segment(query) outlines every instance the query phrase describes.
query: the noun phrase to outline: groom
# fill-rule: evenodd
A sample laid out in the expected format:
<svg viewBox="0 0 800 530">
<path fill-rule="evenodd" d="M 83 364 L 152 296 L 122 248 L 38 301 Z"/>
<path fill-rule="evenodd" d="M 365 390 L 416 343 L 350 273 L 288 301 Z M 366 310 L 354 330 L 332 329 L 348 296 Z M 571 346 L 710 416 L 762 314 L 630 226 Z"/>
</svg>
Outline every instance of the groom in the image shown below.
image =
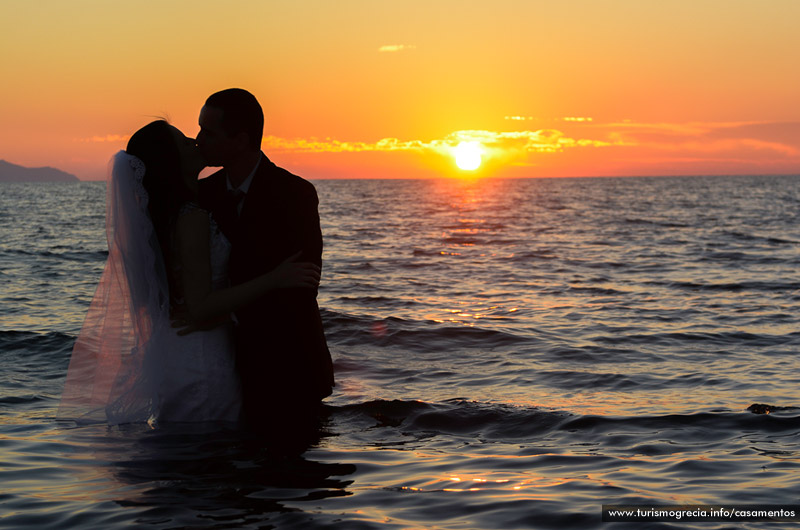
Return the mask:
<svg viewBox="0 0 800 530">
<path fill-rule="evenodd" d="M 201 203 L 210 210 L 232 245 L 229 264 L 229 276 L 233 285 L 245 282 L 271 270 L 292 256 L 298 255 L 296 261 L 312 262 L 321 267 L 322 242 L 316 190 L 311 183 L 275 165 L 261 151 L 264 118 L 261 106 L 253 95 L 243 89 L 229 89 L 210 95 L 200 113 L 197 143 L 208 164 L 224 168 L 200 182 Z M 243 390 L 243 409 L 247 425 L 258 432 L 294 436 L 300 431 L 307 430 L 317 417 L 321 400 L 330 394 L 334 385 L 332 364 L 316 299 L 316 290 L 296 288 L 277 290 L 236 312 L 236 363 Z"/>
</svg>

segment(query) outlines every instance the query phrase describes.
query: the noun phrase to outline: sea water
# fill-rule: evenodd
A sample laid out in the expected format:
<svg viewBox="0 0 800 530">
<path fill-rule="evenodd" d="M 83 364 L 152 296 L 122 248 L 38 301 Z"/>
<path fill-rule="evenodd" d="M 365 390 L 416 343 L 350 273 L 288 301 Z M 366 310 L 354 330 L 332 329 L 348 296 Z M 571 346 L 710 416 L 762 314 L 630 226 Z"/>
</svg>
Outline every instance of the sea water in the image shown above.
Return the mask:
<svg viewBox="0 0 800 530">
<path fill-rule="evenodd" d="M 189 528 L 502 529 L 531 528 L 763 528 L 765 523 L 601 523 L 602 504 L 800 504 L 800 277 L 800 176 L 732 177 L 490 180 L 316 180 L 325 246 L 319 301 L 338 382 L 327 404 L 319 440 L 298 459 L 274 455 L 240 433 L 193 426 L 82 426 L 54 420 L 70 354 L 106 258 L 103 183 L 1 185 L 0 194 L 0 528 Z"/>
</svg>

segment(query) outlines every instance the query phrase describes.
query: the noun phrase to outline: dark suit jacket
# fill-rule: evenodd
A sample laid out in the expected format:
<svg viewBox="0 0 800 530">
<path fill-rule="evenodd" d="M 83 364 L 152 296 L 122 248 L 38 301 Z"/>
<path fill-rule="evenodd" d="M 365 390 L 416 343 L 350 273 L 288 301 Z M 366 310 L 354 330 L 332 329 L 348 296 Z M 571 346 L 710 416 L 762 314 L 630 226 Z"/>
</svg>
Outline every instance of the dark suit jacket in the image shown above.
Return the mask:
<svg viewBox="0 0 800 530">
<path fill-rule="evenodd" d="M 313 406 L 330 393 L 334 383 L 331 358 L 324 334 L 315 292 L 307 289 L 283 289 L 272 292 L 237 312 L 236 351 L 237 368 L 242 381 L 245 414 L 252 420 L 261 416 L 266 417 L 277 408 Z M 238 221 L 225 204 L 226 188 L 226 172 L 222 170 L 200 181 L 201 203 L 210 210 L 232 245 L 229 267 L 231 283 L 236 285 L 271 270 L 298 251 L 302 252 L 299 261 L 311 261 L 321 266 L 322 242 L 316 190 L 311 183 L 277 166 L 264 155 L 249 189 Z"/>
</svg>

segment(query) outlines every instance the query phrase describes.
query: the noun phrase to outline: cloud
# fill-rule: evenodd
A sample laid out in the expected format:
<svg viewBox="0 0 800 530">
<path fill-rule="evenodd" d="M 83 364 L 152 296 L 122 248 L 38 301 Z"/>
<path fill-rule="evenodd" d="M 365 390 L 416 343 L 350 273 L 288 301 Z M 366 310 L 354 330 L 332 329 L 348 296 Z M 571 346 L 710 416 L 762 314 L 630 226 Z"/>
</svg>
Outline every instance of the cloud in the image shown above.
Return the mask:
<svg viewBox="0 0 800 530">
<path fill-rule="evenodd" d="M 616 144 L 621 146 L 622 140 L 610 141 L 586 138 L 572 138 L 555 129 L 543 129 L 535 131 L 520 131 L 500 132 L 484 130 L 464 130 L 453 132 L 445 137 L 428 141 L 414 140 L 403 140 L 396 138 L 384 138 L 375 142 L 343 141 L 328 138 L 323 140 L 314 138 L 289 140 L 273 136 L 264 137 L 264 145 L 269 149 L 291 152 L 314 153 L 330 153 L 380 151 L 384 152 L 403 151 L 431 152 L 443 155 L 450 155 L 455 147 L 462 142 L 474 142 L 479 143 L 488 157 L 512 158 L 529 153 L 552 153 L 575 147 L 603 147 Z"/>
<path fill-rule="evenodd" d="M 594 118 L 588 117 L 564 117 L 559 119 L 560 121 L 569 122 L 592 122 Z M 504 119 L 510 121 L 533 121 L 535 118 L 531 116 L 511 115 L 509 116 L 505 116 Z"/>
<path fill-rule="evenodd" d="M 291 140 L 273 136 L 266 136 L 263 141 L 264 146 L 278 151 L 309 153 L 332 153 L 378 151 L 397 151 L 420 150 L 425 149 L 426 143 L 414 140 L 408 141 L 402 141 L 396 138 L 385 138 L 373 143 L 358 141 L 342 141 L 329 138 L 323 139 L 312 138 L 308 139 L 295 139 Z"/>
<path fill-rule="evenodd" d="M 452 157 L 456 146 L 462 142 L 476 142 L 480 144 L 484 161 L 493 163 L 497 167 L 527 166 L 560 167 L 565 173 L 576 171 L 582 174 L 662 174 L 679 170 L 689 174 L 693 171 L 714 172 L 797 172 L 800 168 L 800 123 L 738 122 L 640 123 L 631 121 L 600 123 L 596 121 L 560 119 L 560 127 L 516 131 L 458 130 L 440 138 L 421 140 L 387 137 L 373 142 L 327 139 L 286 139 L 273 136 L 265 137 L 265 149 L 301 153 L 411 152 L 448 158 Z"/>
<path fill-rule="evenodd" d="M 623 122 L 603 125 L 600 128 L 608 131 L 609 136 L 634 146 L 662 151 L 705 154 L 716 153 L 732 155 L 744 151 L 770 151 L 777 155 L 793 157 L 800 155 L 800 123 L 788 122 L 707 122 L 671 123 L 641 123 Z"/>
<path fill-rule="evenodd" d="M 378 50 L 379 52 L 384 53 L 400 52 L 400 51 L 416 49 L 416 46 L 412 45 L 398 44 L 400 45 L 385 45 L 381 46 Z"/>
</svg>

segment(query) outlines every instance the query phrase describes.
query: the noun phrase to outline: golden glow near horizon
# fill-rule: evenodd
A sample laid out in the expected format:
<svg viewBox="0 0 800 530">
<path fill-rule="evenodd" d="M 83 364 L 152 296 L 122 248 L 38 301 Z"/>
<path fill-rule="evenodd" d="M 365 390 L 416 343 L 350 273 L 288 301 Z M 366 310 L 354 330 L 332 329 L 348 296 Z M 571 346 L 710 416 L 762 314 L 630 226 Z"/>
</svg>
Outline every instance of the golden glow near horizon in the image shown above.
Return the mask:
<svg viewBox="0 0 800 530">
<path fill-rule="evenodd" d="M 249 89 L 263 102 L 266 118 L 264 150 L 278 163 L 308 178 L 391 178 L 463 176 L 470 171 L 489 177 L 760 173 L 800 173 L 800 68 L 800 36 L 794 24 L 800 17 L 800 1 L 778 0 L 765 4 L 743 0 L 654 2 L 577 0 L 566 4 L 533 0 L 372 2 L 368 1 L 279 3 L 143 0 L 134 7 L 101 0 L 23 2 L 0 0 L 0 65 L 5 77 L 0 89 L 0 158 L 22 165 L 58 167 L 86 179 L 103 179 L 107 161 L 132 132 L 157 116 L 166 116 L 189 136 L 197 133 L 197 114 L 208 94 L 233 85 Z M 454 151 L 464 141 L 481 145 L 481 167 L 469 171 L 454 165 Z"/>
</svg>

